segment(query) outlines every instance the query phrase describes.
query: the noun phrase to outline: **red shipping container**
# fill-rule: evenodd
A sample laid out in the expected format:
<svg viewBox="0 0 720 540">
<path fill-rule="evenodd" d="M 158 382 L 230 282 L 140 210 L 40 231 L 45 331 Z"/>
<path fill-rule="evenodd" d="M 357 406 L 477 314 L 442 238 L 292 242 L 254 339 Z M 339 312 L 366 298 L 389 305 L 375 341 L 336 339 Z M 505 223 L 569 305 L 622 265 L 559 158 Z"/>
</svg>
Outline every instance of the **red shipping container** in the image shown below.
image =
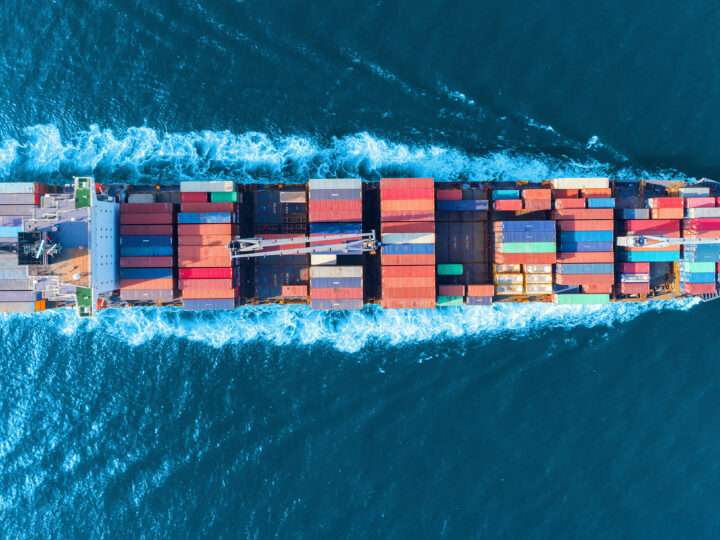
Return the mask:
<svg viewBox="0 0 720 540">
<path fill-rule="evenodd" d="M 684 218 L 684 210 L 681 208 L 663 208 L 659 209 L 651 209 L 651 217 L 653 220 L 664 219 L 675 219 L 680 220 Z"/>
<path fill-rule="evenodd" d="M 120 213 L 120 224 L 172 224 L 175 220 L 175 213 L 165 212 L 167 213 L 158 213 L 126 214 Z"/>
<path fill-rule="evenodd" d="M 281 295 L 284 297 L 307 297 L 308 293 L 308 289 L 306 285 L 283 285 Z"/>
<path fill-rule="evenodd" d="M 698 238 L 713 239 L 720 238 L 720 229 L 718 230 L 706 230 L 702 231 L 684 230 L 683 233 L 683 237 L 690 238 Z"/>
<path fill-rule="evenodd" d="M 435 277 L 434 276 L 422 276 L 400 277 L 383 277 L 381 283 L 383 288 L 388 287 L 388 288 L 409 287 L 435 287 Z M 402 267 L 384 267 L 387 268 L 404 268 Z M 435 267 L 429 266 L 427 268 L 433 268 Z M 415 267 L 418 268 L 425 268 L 423 267 Z"/>
<path fill-rule="evenodd" d="M 153 279 L 124 279 L 120 281 L 120 288 L 128 290 L 169 290 L 175 288 L 174 278 L 155 278 Z"/>
<path fill-rule="evenodd" d="M 687 294 L 692 295 L 713 294 L 717 292 L 717 287 L 716 283 L 684 283 L 684 293 Z"/>
<path fill-rule="evenodd" d="M 556 198 L 575 198 L 579 196 L 579 189 L 556 189 L 552 191 Z"/>
<path fill-rule="evenodd" d="M 381 190 L 388 189 L 406 189 L 410 188 L 421 189 L 434 189 L 434 178 L 382 178 L 380 184 Z"/>
<path fill-rule="evenodd" d="M 634 274 L 632 273 L 644 274 L 648 274 L 650 271 L 650 262 L 621 262 L 620 265 L 620 272 Z"/>
<path fill-rule="evenodd" d="M 528 200 L 542 200 L 551 199 L 552 195 L 551 189 L 522 189 L 522 198 Z"/>
<path fill-rule="evenodd" d="M 180 279 L 178 283 L 178 288 L 184 290 L 203 290 L 226 289 L 233 289 L 233 279 L 215 279 Z"/>
<path fill-rule="evenodd" d="M 208 202 L 208 192 L 181 192 L 181 203 L 199 203 Z"/>
<path fill-rule="evenodd" d="M 310 299 L 363 299 L 363 287 L 358 288 L 311 288 L 310 293 Z"/>
<path fill-rule="evenodd" d="M 120 232 L 121 236 L 143 236 L 147 235 L 170 236 L 173 234 L 173 225 L 120 225 Z"/>
<path fill-rule="evenodd" d="M 575 285 L 598 284 L 607 284 L 611 285 L 615 283 L 615 278 L 614 274 L 555 274 L 555 282 L 560 285 Z"/>
<path fill-rule="evenodd" d="M 610 231 L 614 230 L 614 222 L 611 220 L 581 220 L 565 220 L 557 222 L 557 228 L 561 231 Z"/>
<path fill-rule="evenodd" d="M 556 253 L 518 253 L 514 254 L 500 253 L 495 252 L 493 261 L 498 264 L 553 264 L 556 260 Z"/>
<path fill-rule="evenodd" d="M 650 283 L 617 283 L 616 286 L 616 293 L 626 295 L 637 294 L 649 294 L 650 290 Z"/>
<path fill-rule="evenodd" d="M 654 233 L 677 232 L 680 230 L 680 221 L 674 219 L 658 220 L 644 220 L 637 219 L 633 220 L 626 220 L 623 225 L 624 231 L 639 233 Z"/>
<path fill-rule="evenodd" d="M 383 288 L 382 293 L 382 298 L 407 299 L 417 299 L 436 298 L 436 291 L 434 286 L 432 287 L 399 287 Z"/>
<path fill-rule="evenodd" d="M 426 299 L 381 299 L 381 307 L 384 309 L 431 309 L 436 307 L 436 302 L 435 298 L 430 298 Z"/>
<path fill-rule="evenodd" d="M 362 215 L 361 208 L 357 208 L 357 209 L 341 211 L 324 211 L 310 210 L 308 216 L 309 222 L 358 222 L 362 221 Z M 318 201 L 321 202 L 331 202 L 340 203 L 345 201 Z"/>
<path fill-rule="evenodd" d="M 609 198 L 612 194 L 612 188 L 585 188 L 581 190 L 582 196 L 588 198 Z"/>
<path fill-rule="evenodd" d="M 168 213 L 173 211 L 173 203 L 122 203 L 120 206 L 120 212 L 128 214 L 161 213 Z"/>
<path fill-rule="evenodd" d="M 577 219 L 598 220 L 612 220 L 614 213 L 613 209 L 571 209 L 557 209 L 552 212 L 552 219 L 557 220 Z"/>
<path fill-rule="evenodd" d="M 233 213 L 237 212 L 237 207 L 236 203 L 228 202 L 199 202 L 194 203 L 181 203 L 181 212 L 196 213 L 214 212 Z"/>
<path fill-rule="evenodd" d="M 381 213 L 387 212 L 411 210 L 416 211 L 416 210 L 423 211 L 434 211 L 435 207 L 435 202 L 433 199 L 413 200 L 381 200 Z"/>
<path fill-rule="evenodd" d="M 381 256 L 381 264 L 384 265 L 404 266 L 423 265 L 435 265 L 435 254 L 387 254 L 383 253 Z"/>
<path fill-rule="evenodd" d="M 438 296 L 465 296 L 465 285 L 438 285 Z"/>
<path fill-rule="evenodd" d="M 582 292 L 589 294 L 612 294 L 612 284 L 582 284 Z"/>
<path fill-rule="evenodd" d="M 203 268 L 180 268 L 178 271 L 178 277 L 181 279 L 232 279 L 234 274 L 234 268 L 218 267 L 215 268 L 209 267 Z"/>
<path fill-rule="evenodd" d="M 524 202 L 524 210 L 536 211 L 551 210 L 552 208 L 552 201 L 549 199 L 526 199 Z"/>
<path fill-rule="evenodd" d="M 557 258 L 558 262 L 569 263 L 610 263 L 614 262 L 614 252 L 610 251 L 611 252 L 562 252 L 557 254 Z"/>
<path fill-rule="evenodd" d="M 239 297 L 237 289 L 232 288 L 230 289 L 213 289 L 199 290 L 187 289 L 182 291 L 182 297 L 185 299 L 230 299 Z"/>
<path fill-rule="evenodd" d="M 495 210 L 500 211 L 518 211 L 523 209 L 523 201 L 520 199 L 508 199 L 504 200 L 498 200 L 494 201 L 493 205 Z"/>
<path fill-rule="evenodd" d="M 462 189 L 442 189 L 438 188 L 436 192 L 436 199 L 439 201 L 444 200 L 442 201 L 453 200 L 462 200 Z"/>
<path fill-rule="evenodd" d="M 435 275 L 435 266 L 385 266 L 381 268 L 381 274 L 383 278 L 402 277 L 434 277 Z"/>
<path fill-rule="evenodd" d="M 495 288 L 493 284 L 476 284 L 472 285 L 467 285 L 467 295 L 475 297 L 489 297 L 494 296 Z"/>
<path fill-rule="evenodd" d="M 237 225 L 233 224 L 180 224 L 177 226 L 178 232 L 178 236 L 188 235 L 192 236 L 197 235 L 223 235 L 228 234 L 233 235 L 237 235 Z"/>
<path fill-rule="evenodd" d="M 720 197 L 715 197 L 715 206 L 720 206 Z"/>
<path fill-rule="evenodd" d="M 556 209 L 571 208 L 586 208 L 586 198 L 556 198 L 554 202 L 554 206 Z"/>
<path fill-rule="evenodd" d="M 383 222 L 381 225 L 381 234 L 396 233 L 435 233 L 435 222 Z"/>
<path fill-rule="evenodd" d="M 120 268 L 169 268 L 173 267 L 173 256 L 155 256 L 153 257 L 120 257 Z"/>
<path fill-rule="evenodd" d="M 685 204 L 685 208 L 710 208 L 716 206 L 716 202 L 715 197 L 691 197 L 684 200 Z"/>
<path fill-rule="evenodd" d="M 405 221 L 403 222 L 414 221 L 434 221 L 435 217 L 434 211 L 408 210 L 397 210 L 395 211 L 389 211 L 381 212 L 381 220 L 384 222 L 391 222 L 393 221 L 398 222 Z"/>
<path fill-rule="evenodd" d="M 393 188 L 389 189 L 385 189 L 381 190 L 381 201 L 402 200 L 409 200 L 413 201 L 422 200 L 434 200 L 434 192 L 432 188 Z"/>
<path fill-rule="evenodd" d="M 348 214 L 355 214 L 361 211 L 362 207 L 362 200 L 311 200 L 308 206 L 311 213 L 333 212 L 338 214 L 341 218 Z"/>
<path fill-rule="evenodd" d="M 232 267 L 233 263 L 228 255 L 227 257 L 188 257 L 178 258 L 178 267 L 187 268 L 205 268 L 228 267 Z"/>
<path fill-rule="evenodd" d="M 650 208 L 665 209 L 683 209 L 683 198 L 677 197 L 656 197 L 648 200 L 648 205 Z"/>
<path fill-rule="evenodd" d="M 232 240 L 233 236 L 231 235 L 206 235 L 190 236 L 184 235 L 186 236 L 178 236 L 178 245 L 181 246 L 225 246 Z"/>
</svg>

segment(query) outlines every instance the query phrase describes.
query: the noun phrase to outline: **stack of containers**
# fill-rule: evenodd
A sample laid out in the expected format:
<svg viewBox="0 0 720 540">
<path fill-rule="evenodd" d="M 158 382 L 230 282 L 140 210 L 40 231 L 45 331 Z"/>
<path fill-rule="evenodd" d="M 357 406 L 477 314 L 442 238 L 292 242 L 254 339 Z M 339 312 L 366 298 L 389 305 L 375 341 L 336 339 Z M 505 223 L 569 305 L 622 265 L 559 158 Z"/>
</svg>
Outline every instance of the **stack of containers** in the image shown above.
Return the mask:
<svg viewBox="0 0 720 540">
<path fill-rule="evenodd" d="M 520 197 L 520 190 L 516 189 L 495 189 L 493 192 L 493 207 L 495 211 L 519 211 L 523 209 L 523 201 Z"/>
<path fill-rule="evenodd" d="M 551 265 L 556 259 L 556 243 L 555 222 L 544 220 L 537 221 L 497 221 L 493 223 L 495 247 L 494 260 L 494 278 L 497 295 L 546 294 L 552 293 L 551 280 L 547 283 L 547 272 L 539 272 L 545 274 L 544 278 L 532 278 L 526 283 L 526 277 L 522 270 L 522 265 Z"/>
<path fill-rule="evenodd" d="M 124 203 L 120 205 L 120 296 L 123 300 L 136 301 L 148 300 L 155 301 L 170 301 L 176 298 L 177 287 L 174 274 L 177 252 L 174 238 L 176 217 L 176 207 L 171 203 L 146 202 L 148 203 Z M 146 194 L 152 201 L 153 194 Z"/>
<path fill-rule="evenodd" d="M 34 211 L 40 203 L 40 196 L 47 192 L 47 185 L 32 183 L 9 182 L 0 184 L 0 242 L 7 243 L 13 243 L 17 242 L 18 233 L 23 231 L 23 220 L 33 217 Z M 41 293 L 34 290 L 34 284 L 28 273 L 28 266 L 18 265 L 18 256 L 14 253 L 0 253 L 0 312 L 37 312 L 45 309 L 45 300 L 41 299 Z"/>
<path fill-rule="evenodd" d="M 560 238 L 555 277 L 555 301 L 559 304 L 608 303 L 614 282 L 614 224 L 613 217 L 615 202 L 610 189 L 608 178 L 563 178 L 553 180 L 554 209 L 552 216 L 557 222 Z M 579 288 L 583 291 L 578 294 L 569 292 Z"/>
<path fill-rule="evenodd" d="M 683 259 L 680 264 L 680 292 L 691 295 L 714 294 L 717 290 L 717 271 L 720 266 L 720 244 L 702 244 L 698 245 L 684 245 L 683 250 Z M 716 207 L 717 199 L 711 196 L 708 187 L 687 187 L 680 190 L 680 194 L 684 197 L 685 217 L 683 224 L 683 238 L 720 239 L 720 208 Z"/>
<path fill-rule="evenodd" d="M 181 182 L 181 211 L 178 215 L 178 265 L 179 287 L 182 291 L 184 309 L 231 309 L 237 306 L 238 292 L 238 277 L 235 271 L 235 265 L 226 246 L 237 232 L 238 215 L 237 210 L 241 195 L 236 191 L 236 185 L 231 181 L 208 181 L 204 182 Z"/>
<path fill-rule="evenodd" d="M 488 295 L 489 273 L 488 210 L 487 190 L 483 187 L 464 184 L 459 187 L 437 185 L 436 193 L 437 207 L 435 215 L 435 254 L 438 267 L 436 279 L 438 286 L 438 305 L 455 305 L 461 302 L 462 297 L 467 296 L 466 302 L 470 305 L 483 305 L 491 302 L 494 290 L 491 284 Z"/>
<path fill-rule="evenodd" d="M 254 223 L 253 228 L 254 236 L 267 239 L 289 239 L 307 236 L 308 216 L 307 191 L 303 189 L 289 187 L 280 191 L 269 187 L 255 190 L 255 202 L 253 207 Z M 309 256 L 305 254 L 273 256 L 254 258 L 254 278 L 255 296 L 262 300 L 281 298 L 285 301 L 307 301 L 309 277 Z M 277 246 L 266 251 L 273 251 L 306 247 L 305 243 L 296 243 Z"/>
<path fill-rule="evenodd" d="M 533 211 L 543 211 L 552 209 L 552 190 L 543 188 L 522 189 L 523 207 L 524 210 Z"/>
<path fill-rule="evenodd" d="M 310 179 L 309 184 L 309 215 L 311 239 L 323 235 L 362 233 L 362 179 Z M 363 252 L 344 251 L 338 251 L 311 255 L 310 278 L 310 297 L 312 309 L 362 309 L 363 301 L 363 267 L 359 265 L 345 265 L 339 264 L 338 254 L 356 255 Z M 311 247 L 336 244 L 358 239 L 359 236 L 344 239 L 310 242 Z"/>
<path fill-rule="evenodd" d="M 650 291 L 650 262 L 619 262 L 619 273 L 616 288 L 616 293 L 625 295 L 647 295 Z"/>
<path fill-rule="evenodd" d="M 381 304 L 383 308 L 432 308 L 436 306 L 435 254 L 435 207 L 434 180 L 430 178 L 399 178 L 395 179 L 382 179 L 380 185 L 381 213 L 381 279 L 382 293 Z"/>
</svg>

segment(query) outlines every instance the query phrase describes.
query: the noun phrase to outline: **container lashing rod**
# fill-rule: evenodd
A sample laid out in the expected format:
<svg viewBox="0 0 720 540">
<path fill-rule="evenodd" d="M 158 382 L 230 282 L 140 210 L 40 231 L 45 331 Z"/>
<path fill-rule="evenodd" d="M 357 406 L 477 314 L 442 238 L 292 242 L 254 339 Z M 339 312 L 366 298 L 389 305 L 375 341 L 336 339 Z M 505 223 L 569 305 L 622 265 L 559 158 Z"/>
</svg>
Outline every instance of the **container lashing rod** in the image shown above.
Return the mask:
<svg viewBox="0 0 720 540">
<path fill-rule="evenodd" d="M 266 239 L 261 237 L 253 238 L 244 238 L 236 237 L 225 246 L 231 251 L 231 258 L 248 258 L 303 254 L 343 254 L 375 251 L 381 245 L 376 239 L 374 230 L 370 232 L 334 234 L 276 239 Z M 282 249 L 271 251 L 263 251 L 270 247 L 298 244 L 305 244 L 311 242 L 327 242 L 330 241 L 338 241 L 338 243 L 308 247 L 302 247 Z"/>
</svg>

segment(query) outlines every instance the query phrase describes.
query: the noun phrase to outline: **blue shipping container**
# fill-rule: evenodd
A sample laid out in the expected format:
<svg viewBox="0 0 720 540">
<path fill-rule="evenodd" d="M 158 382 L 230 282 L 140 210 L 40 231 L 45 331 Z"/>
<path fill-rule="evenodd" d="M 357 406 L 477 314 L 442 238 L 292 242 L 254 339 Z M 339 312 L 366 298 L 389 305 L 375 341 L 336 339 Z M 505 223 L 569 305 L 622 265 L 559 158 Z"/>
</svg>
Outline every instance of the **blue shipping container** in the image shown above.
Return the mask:
<svg viewBox="0 0 720 540">
<path fill-rule="evenodd" d="M 517 242 L 554 242 L 556 239 L 555 231 L 512 231 L 508 232 L 496 232 L 494 236 L 496 243 Z"/>
<path fill-rule="evenodd" d="M 621 251 L 621 259 L 626 262 L 667 262 L 678 261 L 680 258 L 679 250 L 675 251 Z"/>
<path fill-rule="evenodd" d="M 411 254 L 415 255 L 422 254 L 433 254 L 435 251 L 435 244 L 384 244 L 381 249 L 384 254 L 392 255 L 401 254 Z"/>
<path fill-rule="evenodd" d="M 492 305 L 492 297 L 488 296 L 481 297 L 475 296 L 468 296 L 466 299 L 466 304 L 474 306 L 487 305 Z"/>
<path fill-rule="evenodd" d="M 559 263 L 555 265 L 557 274 L 612 274 L 614 271 L 614 263 Z"/>
<path fill-rule="evenodd" d="M 554 221 L 547 220 L 545 221 L 508 221 L 494 222 L 493 224 L 496 231 L 508 232 L 525 231 L 555 231 L 556 226 Z"/>
<path fill-rule="evenodd" d="M 720 262 L 720 253 L 710 252 L 699 252 L 695 253 L 684 253 L 683 260 L 691 262 Z"/>
<path fill-rule="evenodd" d="M 560 252 L 604 252 L 613 251 L 613 242 L 561 242 L 560 245 Z"/>
<path fill-rule="evenodd" d="M 362 278 L 358 277 L 356 278 L 315 278 L 311 279 L 311 287 L 316 289 L 323 288 L 361 288 L 363 285 Z"/>
<path fill-rule="evenodd" d="M 612 242 L 614 233 L 610 230 L 606 231 L 560 231 L 560 238 L 561 242 Z"/>
<path fill-rule="evenodd" d="M 650 219 L 650 213 L 649 209 L 621 209 L 621 215 L 623 219 Z"/>
<path fill-rule="evenodd" d="M 681 272 L 680 277 L 681 281 L 692 283 L 712 283 L 716 282 L 716 272 L 701 272 L 687 273 Z"/>
<path fill-rule="evenodd" d="M 183 299 L 183 309 L 189 310 L 226 309 L 234 309 L 236 306 L 236 299 Z"/>
<path fill-rule="evenodd" d="M 120 242 L 121 246 L 172 246 L 173 242 L 173 236 L 120 236 Z"/>
<path fill-rule="evenodd" d="M 520 191 L 511 189 L 497 189 L 493 191 L 493 200 L 516 199 L 520 199 Z"/>
<path fill-rule="evenodd" d="M 124 257 L 143 257 L 166 256 L 173 256 L 173 246 L 121 246 L 120 254 Z"/>
<path fill-rule="evenodd" d="M 315 222 L 310 224 L 310 234 L 331 234 L 362 233 L 362 224 L 353 222 L 341 223 L 331 223 Z"/>
<path fill-rule="evenodd" d="M 120 279 L 152 279 L 173 278 L 173 268 L 120 268 Z"/>
<path fill-rule="evenodd" d="M 602 209 L 615 208 L 615 198 L 587 198 L 587 208 Z"/>
<path fill-rule="evenodd" d="M 439 200 L 437 203 L 437 211 L 485 211 L 489 210 L 489 202 L 486 200 Z"/>
<path fill-rule="evenodd" d="M 234 214 L 230 213 L 216 212 L 211 212 L 207 213 L 178 213 L 178 223 L 185 224 L 207 224 L 230 223 L 234 222 Z"/>
<path fill-rule="evenodd" d="M 17 238 L 18 233 L 23 231 L 23 226 L 2 226 L 0 229 L 0 237 L 6 237 Z"/>
</svg>

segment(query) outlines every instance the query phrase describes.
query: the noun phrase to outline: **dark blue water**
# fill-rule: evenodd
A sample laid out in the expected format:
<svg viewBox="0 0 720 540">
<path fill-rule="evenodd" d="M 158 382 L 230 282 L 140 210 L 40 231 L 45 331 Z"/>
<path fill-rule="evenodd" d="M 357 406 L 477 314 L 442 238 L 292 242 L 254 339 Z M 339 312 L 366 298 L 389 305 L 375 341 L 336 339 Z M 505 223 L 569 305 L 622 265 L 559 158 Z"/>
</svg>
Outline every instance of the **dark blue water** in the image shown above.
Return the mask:
<svg viewBox="0 0 720 540">
<path fill-rule="evenodd" d="M 375 311 L 331 315 L 284 307 L 196 314 L 172 310 L 112 311 L 82 323 L 70 312 L 0 317 L 0 537 L 412 537 L 609 538 L 718 537 L 719 394 L 715 334 L 720 305 L 665 305 L 562 308 L 534 305 L 413 313 Z M 0 2 L 0 174 L 3 179 L 62 181 L 82 172 L 106 181 L 171 182 L 191 178 L 229 178 L 239 181 L 304 181 L 310 176 L 428 175 L 440 180 L 542 179 L 562 175 L 681 178 L 718 177 L 718 135 L 713 116 L 720 106 L 718 11 L 713 3 L 446 2 L 230 2 L 61 0 L 54 2 Z"/>
</svg>

